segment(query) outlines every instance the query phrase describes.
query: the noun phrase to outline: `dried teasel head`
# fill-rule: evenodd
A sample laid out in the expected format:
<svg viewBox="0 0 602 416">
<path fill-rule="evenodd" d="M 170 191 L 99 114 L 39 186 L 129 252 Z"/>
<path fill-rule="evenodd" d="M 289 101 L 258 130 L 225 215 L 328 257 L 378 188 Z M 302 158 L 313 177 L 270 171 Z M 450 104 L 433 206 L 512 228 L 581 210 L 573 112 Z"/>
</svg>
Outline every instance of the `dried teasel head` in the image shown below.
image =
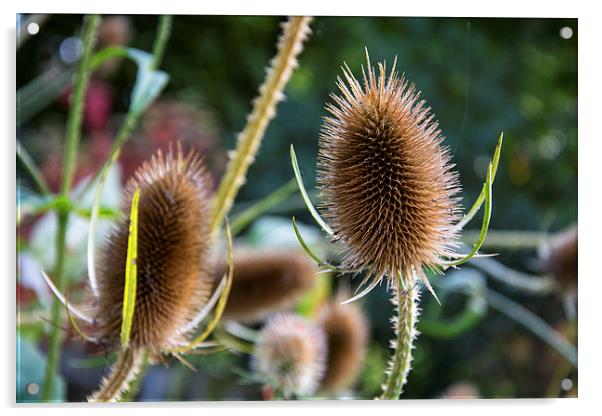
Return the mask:
<svg viewBox="0 0 602 416">
<path fill-rule="evenodd" d="M 562 289 L 569 290 L 574 290 L 577 288 L 578 274 L 578 229 L 576 224 L 560 232 L 551 237 L 547 243 L 540 251 L 540 259 L 543 271 L 553 276 L 557 283 Z"/>
<path fill-rule="evenodd" d="M 327 350 L 326 338 L 321 328 L 299 316 L 290 314 L 279 314 L 270 319 L 263 328 L 257 341 L 252 361 L 254 369 L 257 375 L 268 384 L 282 392 L 287 399 L 292 394 L 303 396 L 314 393 L 324 373 Z"/>
<path fill-rule="evenodd" d="M 129 344 L 134 348 L 144 348 L 151 352 L 161 352 L 178 345 L 186 340 L 186 333 L 180 329 L 190 322 L 207 300 L 212 288 L 212 271 L 209 265 L 210 237 L 210 181 L 198 154 L 191 152 L 184 156 L 180 146 L 175 152 L 171 148 L 166 155 L 159 151 L 139 168 L 125 186 L 122 208 L 124 212 L 129 212 L 134 191 L 139 188 L 140 194 L 138 209 L 138 244 L 136 301 Z M 95 312 L 99 338 L 109 345 L 119 343 L 123 303 L 129 220 L 123 219 L 109 236 L 100 254 L 97 271 L 99 293 Z"/>
<path fill-rule="evenodd" d="M 317 269 L 314 263 L 301 252 L 294 250 L 275 250 L 266 252 L 248 252 L 234 254 L 234 271 L 233 282 L 223 316 L 225 318 L 249 323 L 258 321 L 277 311 L 282 311 L 294 305 L 304 293 L 313 286 Z M 227 266 L 223 264 L 218 266 L 216 276 L 222 276 Z"/>
<path fill-rule="evenodd" d="M 344 300 L 349 298 L 349 293 L 341 290 L 334 299 L 327 303 L 321 312 L 319 322 L 326 336 L 328 347 L 328 354 L 325 374 L 321 382 L 320 390 L 331 393 L 338 393 L 351 385 L 358 375 L 363 363 L 368 337 L 368 323 L 359 304 L 355 303 L 341 304 Z"/>
<path fill-rule="evenodd" d="M 448 149 L 443 146 L 443 138 L 432 113 L 414 86 L 395 72 L 395 62 L 389 76 L 384 64 L 379 64 L 378 74 L 371 66 L 368 58 L 367 75 L 363 70 L 363 83 L 358 82 L 347 66 L 343 71 L 346 83 L 339 77 L 338 84 L 341 95 L 330 95 L 335 102 L 326 106 L 331 115 L 325 118 L 319 142 L 318 170 L 317 181 L 321 191 L 323 215 L 333 231 L 334 241 L 339 242 L 343 250 L 342 268 L 367 270 L 378 281 L 387 274 L 391 283 L 396 285 L 398 272 L 411 281 L 415 273 L 424 280 L 423 267 L 438 269 L 442 262 L 442 256 L 451 255 L 456 235 L 453 225 L 458 219 L 459 186 L 457 173 L 453 171 Z"/>
</svg>

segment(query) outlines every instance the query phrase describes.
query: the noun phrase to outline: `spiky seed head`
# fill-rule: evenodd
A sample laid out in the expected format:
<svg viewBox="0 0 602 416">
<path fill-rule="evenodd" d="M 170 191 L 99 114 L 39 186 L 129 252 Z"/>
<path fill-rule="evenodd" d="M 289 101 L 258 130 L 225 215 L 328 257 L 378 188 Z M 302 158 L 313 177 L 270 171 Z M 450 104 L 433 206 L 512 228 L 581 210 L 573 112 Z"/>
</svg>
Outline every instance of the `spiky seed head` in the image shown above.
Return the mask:
<svg viewBox="0 0 602 416">
<path fill-rule="evenodd" d="M 286 399 L 292 394 L 301 396 L 311 394 L 316 390 L 324 373 L 327 350 L 326 338 L 321 328 L 297 315 L 289 314 L 278 314 L 271 318 L 264 327 L 256 344 L 252 362 L 255 371 L 262 380 L 283 392 Z"/>
<path fill-rule="evenodd" d="M 313 286 L 317 269 L 313 262 L 301 252 L 292 250 L 274 250 L 265 252 L 239 252 L 234 255 L 234 273 L 232 285 L 224 313 L 224 318 L 248 322 L 255 322 L 266 318 L 269 314 L 289 308 L 308 290 Z M 226 269 L 226 265 L 221 265 L 216 268 L 218 272 L 216 276 L 220 279 Z"/>
<path fill-rule="evenodd" d="M 321 312 L 319 322 L 326 336 L 328 347 L 328 354 L 325 374 L 319 389 L 331 393 L 337 393 L 347 388 L 355 380 L 361 369 L 365 355 L 368 338 L 368 323 L 359 303 L 340 304 L 349 297 L 349 293 L 341 290 L 334 299 L 327 303 Z"/>
<path fill-rule="evenodd" d="M 346 66 L 343 72 L 346 83 L 339 77 L 338 85 L 341 95 L 330 95 L 334 101 L 325 107 L 331 116 L 325 117 L 319 141 L 318 171 L 317 180 L 321 193 L 323 215 L 334 232 L 334 240 L 341 243 L 344 254 L 343 267 L 351 269 L 366 269 L 378 278 L 387 274 L 391 283 L 395 285 L 397 272 L 408 278 L 423 267 L 433 267 L 440 264 L 442 255 L 450 254 L 454 245 L 455 234 L 452 225 L 457 220 L 459 187 L 457 174 L 453 171 L 448 149 L 443 146 L 443 138 L 432 113 L 414 86 L 395 72 L 395 64 L 387 77 L 385 64 L 379 64 L 378 75 L 368 60 L 367 75 L 363 69 L 363 81 L 361 85 Z"/>
<path fill-rule="evenodd" d="M 131 333 L 131 346 L 143 347 L 152 352 L 159 352 L 177 345 L 185 340 L 186 334 L 182 334 L 177 330 L 193 317 L 208 299 L 212 285 L 212 271 L 209 264 L 210 238 L 210 180 L 197 153 L 191 152 L 184 156 L 180 147 L 175 151 L 171 149 L 166 155 L 159 151 L 139 168 L 125 186 L 122 207 L 124 212 L 129 212 L 134 191 L 140 187 L 138 222 L 138 243 L 136 300 Z M 99 296 L 96 307 L 96 314 L 100 335 L 110 346 L 119 341 L 122 316 L 129 220 L 124 217 L 108 237 L 99 257 L 98 272 Z"/>
<path fill-rule="evenodd" d="M 578 274 L 578 229 L 576 224 L 552 236 L 548 242 L 542 248 L 540 252 L 540 259 L 543 271 L 552 275 L 561 288 L 567 290 L 574 290 L 577 288 Z"/>
</svg>

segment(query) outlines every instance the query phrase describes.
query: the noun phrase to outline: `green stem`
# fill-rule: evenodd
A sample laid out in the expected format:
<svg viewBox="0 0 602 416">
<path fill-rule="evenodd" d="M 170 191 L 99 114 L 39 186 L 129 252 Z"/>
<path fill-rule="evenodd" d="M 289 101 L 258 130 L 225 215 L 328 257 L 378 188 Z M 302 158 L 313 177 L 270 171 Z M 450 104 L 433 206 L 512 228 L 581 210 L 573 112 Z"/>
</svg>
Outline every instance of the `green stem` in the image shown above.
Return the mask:
<svg viewBox="0 0 602 416">
<path fill-rule="evenodd" d="M 71 106 L 67 122 L 66 143 L 63 164 L 64 168 L 61 185 L 61 194 L 67 196 L 71 188 L 74 176 L 76 166 L 79 142 L 80 141 L 84 107 L 84 101 L 90 75 L 90 64 L 94 46 L 97 31 L 101 18 L 97 15 L 92 15 L 84 17 L 84 52 L 75 74 L 74 81 L 74 88 L 71 100 Z"/>
<path fill-rule="evenodd" d="M 486 297 L 489 304 L 494 308 L 517 322 L 536 335 L 559 353 L 573 366 L 577 369 L 577 349 L 566 339 L 539 317 L 514 301 L 492 290 L 488 289 L 486 292 Z"/>
<path fill-rule="evenodd" d="M 91 186 L 96 183 L 96 179 L 100 177 L 100 182 L 104 183 L 104 181 L 109 172 L 109 168 L 116 162 L 120 155 L 121 149 L 125 142 L 137 126 L 138 120 L 142 113 L 135 110 L 131 106 L 117 134 L 110 151 L 109 156 L 98 173 L 93 177 L 78 195 L 85 195 Z M 160 65 L 171 31 L 171 26 L 172 16 L 161 16 L 159 26 L 157 30 L 157 36 L 155 40 L 153 51 L 154 56 L 151 69 L 156 70 Z"/>
<path fill-rule="evenodd" d="M 530 231 L 522 231 L 490 230 L 488 233 L 487 239 L 482 246 L 491 249 L 520 250 L 536 249 L 549 238 L 549 234 L 544 232 Z M 479 236 L 479 231 L 465 231 L 462 236 L 462 241 L 467 242 L 474 241 Z"/>
<path fill-rule="evenodd" d="M 21 144 L 19 140 L 17 140 L 17 156 L 21 162 L 23 166 L 33 181 L 40 192 L 45 196 L 49 196 L 51 193 L 50 189 L 47 184 L 32 158 L 26 150 Z"/>
<path fill-rule="evenodd" d="M 233 235 L 236 235 L 255 219 L 286 199 L 297 189 L 296 181 L 292 179 L 284 185 L 244 210 L 235 216 L 232 221 L 232 226 L 231 226 Z"/>
<path fill-rule="evenodd" d="M 162 60 L 167 42 L 170 37 L 173 17 L 169 15 L 164 15 L 160 17 L 160 21 L 158 30 L 158 34 L 155 40 L 153 49 L 153 53 L 154 57 L 152 65 L 152 69 L 158 69 Z"/>
<path fill-rule="evenodd" d="M 400 275 L 398 283 L 395 287 L 392 299 L 392 303 L 397 306 L 397 315 L 394 322 L 394 329 L 396 333 L 396 338 L 393 342 L 395 350 L 391 359 L 388 373 L 388 377 L 384 386 L 381 399 L 397 400 L 401 394 L 411 368 L 413 342 L 417 335 L 416 326 L 418 315 L 419 289 L 415 282 L 404 283 Z"/>
<path fill-rule="evenodd" d="M 68 117 L 66 142 L 63 164 L 63 176 L 61 186 L 61 195 L 68 197 L 74 174 L 81 129 L 85 94 L 90 74 L 90 62 L 100 18 L 97 14 L 84 17 L 83 39 L 84 52 L 75 74 L 72 102 Z M 53 324 L 51 328 L 43 389 L 41 397 L 43 401 L 49 401 L 52 395 L 56 374 L 59 367 L 61 338 L 58 325 L 62 308 L 59 300 L 55 298 L 51 310 L 51 320 Z M 63 277 L 67 227 L 69 216 L 68 208 L 58 204 L 57 208 L 58 222 L 58 228 L 56 236 L 56 260 L 54 272 L 55 283 L 62 293 L 65 285 Z"/>
</svg>

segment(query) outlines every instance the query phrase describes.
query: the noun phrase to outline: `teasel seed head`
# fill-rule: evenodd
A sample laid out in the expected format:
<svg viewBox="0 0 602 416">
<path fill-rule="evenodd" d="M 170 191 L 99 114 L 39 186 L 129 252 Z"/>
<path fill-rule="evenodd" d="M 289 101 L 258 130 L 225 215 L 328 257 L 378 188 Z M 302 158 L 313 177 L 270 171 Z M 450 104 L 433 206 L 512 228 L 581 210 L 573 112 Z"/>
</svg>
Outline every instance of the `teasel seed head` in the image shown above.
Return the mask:
<svg viewBox="0 0 602 416">
<path fill-rule="evenodd" d="M 553 276 L 560 288 L 567 290 L 576 290 L 578 278 L 578 229 L 576 224 L 552 236 L 545 246 L 540 251 L 540 259 L 543 271 Z"/>
<path fill-rule="evenodd" d="M 264 252 L 252 252 L 236 253 L 234 257 L 234 273 L 232 286 L 223 316 L 226 319 L 231 319 L 249 323 L 262 320 L 272 313 L 284 310 L 293 306 L 305 292 L 313 286 L 317 269 L 314 263 L 302 252 L 290 250 L 275 250 Z M 216 276 L 221 277 L 226 269 L 226 264 L 217 267 Z"/>
<path fill-rule="evenodd" d="M 328 347 L 328 354 L 325 374 L 320 386 L 320 390 L 331 393 L 337 393 L 349 387 L 361 370 L 366 350 L 369 329 L 368 323 L 362 310 L 358 303 L 341 304 L 350 297 L 348 291 L 340 291 L 335 298 L 325 305 L 319 317 L 319 322 L 326 336 Z"/>
<path fill-rule="evenodd" d="M 441 256 L 451 254 L 456 236 L 453 225 L 458 219 L 459 186 L 457 173 L 453 171 L 448 148 L 443 146 L 443 137 L 431 111 L 414 86 L 395 72 L 395 62 L 388 76 L 385 64 L 380 64 L 377 74 L 367 58 L 367 75 L 363 69 L 363 84 L 355 78 L 347 66 L 343 70 L 346 83 L 339 77 L 338 84 L 341 95 L 330 95 L 335 102 L 325 107 L 331 116 L 325 118 L 319 142 L 318 171 L 317 181 L 321 191 L 323 215 L 334 232 L 334 241 L 341 243 L 343 255 L 342 267 L 349 269 L 365 269 L 378 280 L 388 274 L 390 284 L 396 285 L 398 272 L 408 280 L 417 274 L 423 278 L 422 267 L 437 268 L 441 263 Z"/>
<path fill-rule="evenodd" d="M 297 315 L 289 314 L 278 314 L 271 318 L 264 327 L 256 344 L 252 364 L 256 373 L 262 380 L 283 392 L 286 399 L 292 394 L 301 396 L 311 394 L 316 390 L 324 373 L 327 350 L 326 338 L 321 328 Z"/>
<path fill-rule="evenodd" d="M 177 330 L 191 320 L 208 299 L 212 287 L 211 268 L 208 260 L 211 246 L 209 229 L 210 213 L 210 180 L 197 153 L 191 152 L 184 156 L 180 146 L 175 152 L 171 148 L 166 155 L 159 151 L 139 168 L 125 186 L 122 207 L 124 212 L 129 212 L 134 190 L 140 189 L 138 212 L 138 244 L 136 301 L 130 339 L 131 348 L 144 348 L 153 353 L 164 351 L 185 341 L 186 335 Z M 95 312 L 100 338 L 110 345 L 118 344 L 120 334 L 125 278 L 129 220 L 124 217 L 110 235 L 99 256 L 98 273 L 99 294 Z"/>
</svg>

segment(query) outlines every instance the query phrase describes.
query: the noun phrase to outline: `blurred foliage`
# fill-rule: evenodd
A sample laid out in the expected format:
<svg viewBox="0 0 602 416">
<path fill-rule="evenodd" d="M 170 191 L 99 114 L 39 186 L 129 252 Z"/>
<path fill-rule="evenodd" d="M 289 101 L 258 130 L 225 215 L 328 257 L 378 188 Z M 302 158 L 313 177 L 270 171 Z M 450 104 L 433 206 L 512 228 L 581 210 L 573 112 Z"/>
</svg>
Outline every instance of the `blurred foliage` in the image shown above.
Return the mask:
<svg viewBox="0 0 602 416">
<path fill-rule="evenodd" d="M 263 145 L 240 193 L 235 213 L 292 179 L 288 147 L 294 143 L 306 186 L 313 188 L 321 118 L 344 61 L 358 74 L 367 46 L 373 63 L 385 59 L 389 66 L 397 55 L 397 69 L 414 82 L 436 115 L 462 179 L 464 203 L 469 206 L 479 194 L 488 162 L 500 132 L 504 131 L 504 148 L 494 190 L 492 229 L 555 231 L 577 221 L 577 19 L 396 18 L 318 17 L 312 24 L 313 34 L 307 44 L 274 121 L 269 126 Z M 157 146 L 179 139 L 211 155 L 209 163 L 217 180 L 223 168 L 223 152 L 233 147 L 274 50 L 281 17 L 222 16 L 176 16 L 162 67 L 170 76 L 161 107 L 151 107 L 147 116 L 124 151 L 121 161 L 124 179 Z M 542 397 L 553 389 L 563 359 L 528 332 L 500 314 L 488 312 L 452 338 L 422 336 L 417 344 L 413 367 L 404 395 L 407 399 L 439 397 L 454 381 L 469 380 L 482 397 Z M 261 398 L 260 385 L 245 384 L 232 368 L 248 369 L 248 357 L 223 353 L 189 359 L 200 370 L 196 374 L 176 362 L 167 369 L 154 367 L 147 374 L 138 398 L 179 400 Z M 96 170 L 126 109 L 136 75 L 136 65 L 126 62 L 102 71 L 91 84 L 110 97 L 107 121 L 101 130 L 97 118 L 85 124 L 78 178 Z M 74 36 L 81 25 L 81 15 L 54 15 L 17 53 L 17 89 L 24 86 L 53 65 L 68 70 L 69 64 L 61 61 L 59 50 L 67 38 Z M 16 133 L 53 186 L 62 154 L 62 139 L 67 107 L 64 93 L 20 126 Z M 372 325 L 372 340 L 356 391 L 357 397 L 372 398 L 378 393 L 392 333 L 389 324 L 392 309 L 385 288 L 380 287 L 362 301 Z M 314 224 L 297 194 L 276 208 L 279 216 L 262 217 L 241 233 L 241 243 L 263 247 L 297 245 L 289 220 L 293 214 L 303 223 Z M 151 51 L 157 22 L 156 16 L 129 16 L 102 36 L 142 50 Z M 562 333 L 570 334 L 557 296 L 529 297 L 518 294 L 514 299 L 539 315 Z M 36 236 L 44 222 L 25 221 L 18 231 L 24 249 L 29 243 L 41 253 L 37 261 L 46 264 L 53 255 Z M 423 295 L 425 319 L 454 316 L 468 305 L 466 296 L 448 295 L 442 311 L 432 314 L 434 299 Z M 528 272 L 534 252 L 501 254 L 503 263 Z M 306 240 L 326 255 L 325 242 L 317 228 L 307 226 L 301 230 Z M 185 103 L 186 117 L 159 117 L 181 103 Z M 17 175 L 29 202 L 31 184 L 18 166 Z M 83 265 L 71 266 L 70 280 L 83 275 Z M 559 30 L 568 25 L 575 34 L 569 39 L 561 38 Z M 22 289 L 19 299 L 27 300 L 27 289 Z M 71 258 L 81 259 L 76 247 Z M 174 115 L 182 113 L 182 107 L 175 107 Z M 577 376 L 565 369 L 567 378 Z M 71 378 L 68 387 L 78 383 Z M 103 107 L 96 107 L 98 117 Z"/>
</svg>

